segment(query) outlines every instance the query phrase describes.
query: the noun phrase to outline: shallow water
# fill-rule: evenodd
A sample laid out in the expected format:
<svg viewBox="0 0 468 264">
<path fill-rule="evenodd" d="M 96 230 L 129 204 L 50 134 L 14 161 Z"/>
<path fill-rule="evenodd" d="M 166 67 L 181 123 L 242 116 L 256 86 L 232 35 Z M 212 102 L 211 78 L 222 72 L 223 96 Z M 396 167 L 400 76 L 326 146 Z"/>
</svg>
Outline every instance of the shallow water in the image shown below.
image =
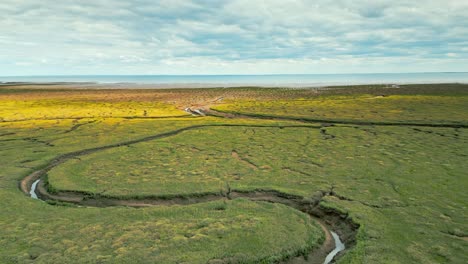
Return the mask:
<svg viewBox="0 0 468 264">
<path fill-rule="evenodd" d="M 225 87 L 248 86 L 297 87 L 318 87 L 334 85 L 382 84 L 443 83 L 468 83 L 468 73 L 464 72 L 432 72 L 430 73 L 379 73 L 357 74 L 283 74 L 261 75 L 88 75 L 54 76 L 0 76 L 0 84 L 7 82 L 37 82 L 41 83 L 56 82 L 89 82 L 101 84 L 139 84 L 143 86 L 135 88 L 145 88 L 144 84 L 151 85 L 147 88 L 168 87 Z"/>
<path fill-rule="evenodd" d="M 334 239 L 335 243 L 335 249 L 328 254 L 324 262 L 324 264 L 329 264 L 337 254 L 345 249 L 345 245 L 342 242 L 339 237 L 335 232 L 331 231 L 330 231 Z"/>
<path fill-rule="evenodd" d="M 38 199 L 38 197 L 35 192 L 37 185 L 40 181 L 40 179 L 37 180 L 33 183 L 31 187 L 30 194 L 31 198 L 36 199 Z"/>
</svg>

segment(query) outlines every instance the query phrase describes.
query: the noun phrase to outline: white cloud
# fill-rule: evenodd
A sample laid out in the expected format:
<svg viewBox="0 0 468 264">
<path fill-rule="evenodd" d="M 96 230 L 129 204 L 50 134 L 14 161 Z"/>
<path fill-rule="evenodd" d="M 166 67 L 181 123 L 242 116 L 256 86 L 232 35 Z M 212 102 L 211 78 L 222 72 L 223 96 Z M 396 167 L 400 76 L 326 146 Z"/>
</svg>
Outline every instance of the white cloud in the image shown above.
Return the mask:
<svg viewBox="0 0 468 264">
<path fill-rule="evenodd" d="M 314 1 L 300 0 L 271 0 L 201 1 L 99 0 L 67 1 L 1 0 L 0 7 L 0 75 L 43 74 L 138 74 L 150 72 L 157 74 L 175 73 L 180 74 L 205 73 L 306 73 L 412 71 L 453 71 L 468 71 L 468 2 L 451 0 L 418 1 L 382 0 L 371 1 L 329 0 Z"/>
</svg>

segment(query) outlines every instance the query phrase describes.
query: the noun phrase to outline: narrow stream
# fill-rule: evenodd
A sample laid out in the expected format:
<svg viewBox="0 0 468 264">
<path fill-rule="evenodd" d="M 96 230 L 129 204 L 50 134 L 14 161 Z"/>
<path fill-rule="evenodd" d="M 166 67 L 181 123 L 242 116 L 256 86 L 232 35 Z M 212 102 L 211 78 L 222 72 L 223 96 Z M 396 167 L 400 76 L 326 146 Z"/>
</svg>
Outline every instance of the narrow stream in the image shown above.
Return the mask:
<svg viewBox="0 0 468 264">
<path fill-rule="evenodd" d="M 337 254 L 345 249 L 345 245 L 344 244 L 336 233 L 332 231 L 330 231 L 331 234 L 335 243 L 335 246 L 333 250 L 327 255 L 325 259 L 324 264 L 330 264 L 333 260 L 334 258 Z M 33 182 L 31 186 L 31 190 L 29 192 L 31 198 L 35 199 L 39 199 L 39 198 L 36 193 L 37 186 L 41 179 L 38 179 Z"/>
<path fill-rule="evenodd" d="M 324 264 L 328 264 L 331 263 L 331 262 L 336 255 L 337 254 L 345 249 L 345 245 L 342 242 L 339 237 L 335 232 L 331 231 L 330 232 L 334 238 L 335 244 L 335 249 L 328 254 L 324 262 Z"/>
<path fill-rule="evenodd" d="M 38 197 L 35 192 L 38 182 L 39 184 L 40 179 L 37 180 L 32 184 L 31 189 L 29 193 L 30 193 L 31 198 L 36 199 L 38 199 Z"/>
<path fill-rule="evenodd" d="M 109 197 L 100 197 L 90 198 L 87 194 L 78 192 L 65 192 L 58 194 L 49 194 L 45 188 L 38 188 L 39 183 L 49 170 L 72 158 L 93 153 L 98 151 L 144 142 L 176 135 L 184 131 L 208 126 L 210 125 L 196 125 L 164 133 L 154 135 L 143 138 L 109 145 L 72 152 L 58 156 L 43 168 L 33 172 L 27 176 L 21 181 L 20 188 L 24 193 L 34 199 L 63 201 L 69 203 L 93 207 L 123 206 L 138 207 L 142 207 L 169 204 L 192 204 L 205 202 L 214 200 L 225 199 L 226 196 L 215 194 L 216 195 L 209 194 L 192 199 L 187 200 L 175 198 L 173 202 L 155 197 L 144 200 L 137 200 L 133 199 L 125 200 Z M 256 191 L 251 193 L 239 192 L 233 191 L 229 193 L 230 198 L 247 198 L 253 201 L 265 201 L 283 204 L 304 212 L 308 212 L 312 216 L 314 212 L 320 215 L 324 215 L 330 219 L 337 221 L 343 221 L 344 226 L 336 226 L 346 234 L 353 235 L 360 226 L 350 221 L 344 221 L 339 215 L 329 214 L 321 214 L 321 209 L 318 205 L 320 200 L 327 195 L 332 195 L 331 192 L 322 192 L 322 196 L 317 198 L 315 202 L 305 202 L 303 198 L 299 196 L 289 195 L 272 190 L 273 191 Z M 335 242 L 335 248 L 326 257 L 324 264 L 330 264 L 339 252 L 344 251 L 345 245 L 334 231 L 329 231 Z M 323 252 L 318 252 L 317 256 L 323 257 Z M 324 227 L 324 229 L 329 229 L 329 227 Z M 312 128 L 317 128 L 315 127 L 306 126 Z"/>
</svg>

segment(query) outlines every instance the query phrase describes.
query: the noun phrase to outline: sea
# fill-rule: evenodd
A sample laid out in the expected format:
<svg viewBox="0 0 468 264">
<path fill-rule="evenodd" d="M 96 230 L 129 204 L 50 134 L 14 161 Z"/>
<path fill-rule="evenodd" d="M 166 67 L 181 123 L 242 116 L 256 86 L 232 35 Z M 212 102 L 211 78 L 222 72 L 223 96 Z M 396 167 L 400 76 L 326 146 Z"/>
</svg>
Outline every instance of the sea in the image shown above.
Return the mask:
<svg viewBox="0 0 468 264">
<path fill-rule="evenodd" d="M 341 74 L 282 74 L 260 75 L 77 75 L 43 76 L 8 76 L 0 77 L 0 85 L 15 83 L 71 83 L 104 85 L 131 86 L 171 88 L 182 87 L 191 87 L 195 88 L 204 87 L 234 87 L 249 86 L 272 87 L 318 87 L 352 85 L 381 84 L 420 84 L 443 83 L 468 83 L 468 72 L 429 72 L 427 73 L 395 73 Z"/>
</svg>

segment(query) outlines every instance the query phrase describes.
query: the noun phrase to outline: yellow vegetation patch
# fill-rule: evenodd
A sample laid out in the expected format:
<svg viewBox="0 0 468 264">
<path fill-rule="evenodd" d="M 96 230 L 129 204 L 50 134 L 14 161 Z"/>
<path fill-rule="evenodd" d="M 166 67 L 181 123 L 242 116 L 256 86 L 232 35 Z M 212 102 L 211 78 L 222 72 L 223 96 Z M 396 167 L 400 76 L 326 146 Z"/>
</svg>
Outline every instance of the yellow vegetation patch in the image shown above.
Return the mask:
<svg viewBox="0 0 468 264">
<path fill-rule="evenodd" d="M 0 100 L 0 121 L 11 121 L 37 119 L 82 118 L 96 118 L 103 117 L 107 118 L 130 117 L 156 117 L 179 116 L 188 115 L 174 106 L 160 102 L 140 102 L 136 101 L 120 102 L 87 101 L 85 100 L 67 100 L 43 99 L 41 100 Z"/>
</svg>

